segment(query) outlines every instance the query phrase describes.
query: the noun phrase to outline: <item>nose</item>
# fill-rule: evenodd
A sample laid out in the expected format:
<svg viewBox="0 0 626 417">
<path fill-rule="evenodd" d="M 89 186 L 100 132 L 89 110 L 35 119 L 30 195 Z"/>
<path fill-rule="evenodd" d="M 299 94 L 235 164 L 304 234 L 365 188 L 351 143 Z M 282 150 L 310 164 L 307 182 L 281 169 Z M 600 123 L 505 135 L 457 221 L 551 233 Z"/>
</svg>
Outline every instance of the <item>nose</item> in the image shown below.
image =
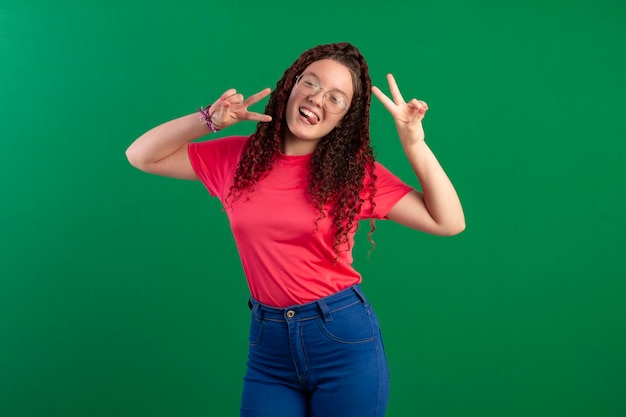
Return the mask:
<svg viewBox="0 0 626 417">
<path fill-rule="evenodd" d="M 319 89 L 321 90 L 311 92 L 308 97 L 308 100 L 320 106 L 322 106 L 324 94 L 323 90 Z"/>
</svg>

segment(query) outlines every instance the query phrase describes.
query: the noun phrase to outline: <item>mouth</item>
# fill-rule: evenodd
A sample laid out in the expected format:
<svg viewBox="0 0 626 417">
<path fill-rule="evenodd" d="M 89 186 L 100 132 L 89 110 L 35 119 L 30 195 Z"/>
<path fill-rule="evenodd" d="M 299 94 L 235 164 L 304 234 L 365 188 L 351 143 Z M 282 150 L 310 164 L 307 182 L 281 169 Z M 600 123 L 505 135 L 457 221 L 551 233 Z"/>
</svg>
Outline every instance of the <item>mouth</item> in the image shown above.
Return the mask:
<svg viewBox="0 0 626 417">
<path fill-rule="evenodd" d="M 300 115 L 306 119 L 311 125 L 315 125 L 319 123 L 321 121 L 320 120 L 319 116 L 309 109 L 305 107 L 300 107 L 299 110 Z"/>
</svg>

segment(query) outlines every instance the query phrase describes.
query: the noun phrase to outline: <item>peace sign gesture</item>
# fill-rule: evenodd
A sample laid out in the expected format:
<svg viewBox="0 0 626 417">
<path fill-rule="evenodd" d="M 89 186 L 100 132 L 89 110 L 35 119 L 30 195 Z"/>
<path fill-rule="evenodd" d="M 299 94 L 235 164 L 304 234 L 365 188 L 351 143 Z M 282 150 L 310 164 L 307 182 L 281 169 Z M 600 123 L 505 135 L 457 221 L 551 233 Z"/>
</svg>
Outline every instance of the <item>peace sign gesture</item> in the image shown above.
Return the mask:
<svg viewBox="0 0 626 417">
<path fill-rule="evenodd" d="M 414 98 L 406 103 L 392 74 L 388 74 L 387 78 L 393 100 L 388 97 L 377 87 L 373 86 L 372 91 L 377 98 L 378 98 L 391 114 L 394 119 L 401 140 L 405 146 L 414 144 L 424 140 L 425 135 L 422 125 L 422 121 L 428 108 L 427 104 L 423 101 Z"/>
<path fill-rule="evenodd" d="M 212 124 L 218 129 L 222 129 L 232 125 L 240 121 L 246 120 L 262 122 L 268 122 L 272 120 L 271 116 L 265 114 L 254 112 L 249 112 L 247 108 L 261 100 L 271 92 L 270 88 L 265 88 L 259 92 L 250 96 L 244 100 L 244 96 L 234 89 L 230 89 L 223 93 L 220 98 L 213 103 L 210 107 L 210 115 Z"/>
</svg>

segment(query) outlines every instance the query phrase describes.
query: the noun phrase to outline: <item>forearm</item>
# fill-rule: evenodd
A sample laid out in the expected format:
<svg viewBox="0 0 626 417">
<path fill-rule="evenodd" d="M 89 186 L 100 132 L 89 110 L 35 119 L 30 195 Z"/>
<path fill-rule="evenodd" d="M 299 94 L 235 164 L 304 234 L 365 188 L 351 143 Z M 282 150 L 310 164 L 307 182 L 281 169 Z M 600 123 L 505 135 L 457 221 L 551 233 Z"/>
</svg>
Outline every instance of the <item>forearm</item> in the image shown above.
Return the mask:
<svg viewBox="0 0 626 417">
<path fill-rule="evenodd" d="M 460 201 L 454 187 L 435 156 L 425 142 L 425 136 L 422 121 L 429 106 L 423 100 L 412 99 L 405 103 L 393 76 L 389 73 L 387 76 L 393 100 L 388 97 L 377 87 L 372 87 L 372 92 L 383 104 L 394 118 L 399 137 L 408 159 L 422 187 L 422 193 L 410 193 L 397 203 L 388 214 L 388 217 L 410 227 L 436 234 L 449 235 L 460 233 L 465 227 L 464 215 Z"/>
<path fill-rule="evenodd" d="M 156 163 L 164 159 L 173 154 L 188 143 L 211 132 L 210 128 L 207 125 L 202 119 L 200 113 L 194 113 L 167 122 L 153 128 L 142 135 L 134 141 L 126 151 L 126 156 L 131 164 L 138 167 L 145 166 Z"/>
<path fill-rule="evenodd" d="M 415 173 L 422 188 L 424 203 L 433 220 L 450 234 L 457 234 L 465 228 L 464 214 L 459 197 L 452 183 L 437 159 L 424 140 L 414 141 L 407 140 L 403 146 L 408 159 Z"/>
</svg>

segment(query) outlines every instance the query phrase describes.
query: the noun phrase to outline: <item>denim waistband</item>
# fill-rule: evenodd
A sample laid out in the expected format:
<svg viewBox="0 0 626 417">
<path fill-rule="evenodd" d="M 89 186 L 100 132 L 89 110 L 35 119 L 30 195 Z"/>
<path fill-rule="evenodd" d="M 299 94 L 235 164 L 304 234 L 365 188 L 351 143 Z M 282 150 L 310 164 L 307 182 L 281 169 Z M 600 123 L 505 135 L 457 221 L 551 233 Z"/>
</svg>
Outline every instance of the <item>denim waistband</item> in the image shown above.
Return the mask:
<svg viewBox="0 0 626 417">
<path fill-rule="evenodd" d="M 264 305 L 250 296 L 249 303 L 248 303 L 253 315 L 261 320 L 284 321 L 298 321 L 315 319 L 321 317 L 326 321 L 330 319 L 331 313 L 351 306 L 358 303 L 361 303 L 367 306 L 368 303 L 361 289 L 359 283 L 348 288 L 318 300 L 307 303 L 281 308 Z"/>
</svg>

